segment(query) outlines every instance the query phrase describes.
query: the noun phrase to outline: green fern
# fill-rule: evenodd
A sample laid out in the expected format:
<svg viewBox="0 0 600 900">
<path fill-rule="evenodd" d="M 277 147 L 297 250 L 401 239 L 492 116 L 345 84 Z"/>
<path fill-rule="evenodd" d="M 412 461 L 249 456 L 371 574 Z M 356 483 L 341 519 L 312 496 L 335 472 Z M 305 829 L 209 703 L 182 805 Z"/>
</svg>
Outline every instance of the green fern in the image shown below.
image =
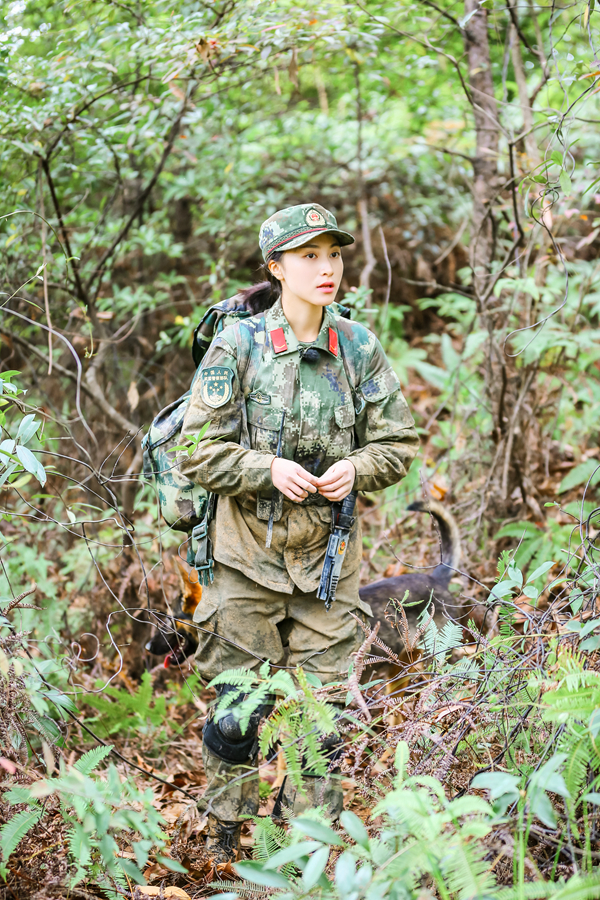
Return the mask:
<svg viewBox="0 0 600 900">
<path fill-rule="evenodd" d="M 8 870 L 6 863 L 20 842 L 25 836 L 38 822 L 42 815 L 42 810 L 38 808 L 24 810 L 16 814 L 0 828 L 0 848 L 2 852 L 2 862 L 0 862 L 0 874 L 5 880 Z"/>
<path fill-rule="evenodd" d="M 270 816 L 262 818 L 255 817 L 253 820 L 255 824 L 253 853 L 253 859 L 260 861 L 267 861 L 277 852 L 287 846 L 291 843 L 291 834 L 279 825 L 275 824 Z"/>
<path fill-rule="evenodd" d="M 100 694 L 85 694 L 85 703 L 98 711 L 99 715 L 89 718 L 88 721 L 97 723 L 105 734 L 110 735 L 118 733 L 126 734 L 133 730 L 148 733 L 150 729 L 160 727 L 167 719 L 166 700 L 164 696 L 154 697 L 150 672 L 144 672 L 138 690 L 132 694 L 125 690 L 110 686 Z M 178 724 L 171 720 L 170 727 L 178 729 Z"/>
<path fill-rule="evenodd" d="M 461 645 L 463 627 L 450 621 L 446 622 L 442 629 L 440 630 L 433 619 L 422 636 L 421 644 L 425 650 L 428 656 L 432 657 L 435 668 L 440 668 L 443 664 L 448 653 L 452 650 Z"/>
<path fill-rule="evenodd" d="M 89 776 L 97 767 L 103 759 L 109 755 L 113 748 L 112 744 L 105 746 L 100 745 L 85 753 L 74 765 L 74 768 L 84 775 Z"/>
<path fill-rule="evenodd" d="M 597 900 L 600 896 L 600 882 L 596 874 L 585 877 L 576 874 L 566 882 L 542 882 L 538 881 L 500 890 L 496 895 L 496 900 L 534 900 L 538 898 L 552 897 L 552 900 Z"/>
</svg>

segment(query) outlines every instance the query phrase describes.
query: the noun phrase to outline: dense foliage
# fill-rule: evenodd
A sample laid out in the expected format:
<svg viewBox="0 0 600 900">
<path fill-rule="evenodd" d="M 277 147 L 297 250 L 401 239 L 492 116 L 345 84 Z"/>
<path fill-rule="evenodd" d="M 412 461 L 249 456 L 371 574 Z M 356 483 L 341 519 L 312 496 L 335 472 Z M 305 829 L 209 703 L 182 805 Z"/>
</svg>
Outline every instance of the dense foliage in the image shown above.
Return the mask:
<svg viewBox="0 0 600 900">
<path fill-rule="evenodd" d="M 264 817 L 255 827 L 254 861 L 241 864 L 242 892 L 338 897 L 599 897 L 598 621 L 597 586 L 600 240 L 598 11 L 593 0 L 564 4 L 383 0 L 224 0 L 59 2 L 16 0 L 5 5 L 0 33 L 0 186 L 4 202 L 0 215 L 0 516 L 0 739 L 1 892 L 46 899 L 68 890 L 132 892 L 132 878 L 206 885 L 216 874 L 197 861 L 203 822 L 190 812 L 203 788 L 196 731 L 210 698 L 190 669 L 146 673 L 145 643 L 151 628 L 162 628 L 178 587 L 172 559 L 184 540 L 158 523 L 155 498 L 141 477 L 140 439 L 156 412 L 187 389 L 192 373 L 191 334 L 205 308 L 259 277 L 258 226 L 277 208 L 309 199 L 325 204 L 359 240 L 345 251 L 344 301 L 381 336 L 424 439 L 421 455 L 401 486 L 363 499 L 364 581 L 437 562 L 437 539 L 404 510 L 416 494 L 445 499 L 460 523 L 464 558 L 453 587 L 470 613 L 470 628 L 429 626 L 387 695 L 382 685 L 359 687 L 368 647 L 346 684 L 331 688 L 279 678 L 280 702 L 262 737 L 281 739 L 291 774 L 318 731 L 339 727 L 347 739 L 348 812 L 339 835 L 316 816 L 284 832 Z M 101 767 L 94 735 L 112 747 L 119 769 Z M 347 719 L 335 726 L 331 697 L 347 698 Z M 265 766 L 262 792 L 266 799 L 275 775 Z M 125 781 L 135 771 L 143 787 Z M 181 808 L 169 818 L 173 795 Z"/>
</svg>

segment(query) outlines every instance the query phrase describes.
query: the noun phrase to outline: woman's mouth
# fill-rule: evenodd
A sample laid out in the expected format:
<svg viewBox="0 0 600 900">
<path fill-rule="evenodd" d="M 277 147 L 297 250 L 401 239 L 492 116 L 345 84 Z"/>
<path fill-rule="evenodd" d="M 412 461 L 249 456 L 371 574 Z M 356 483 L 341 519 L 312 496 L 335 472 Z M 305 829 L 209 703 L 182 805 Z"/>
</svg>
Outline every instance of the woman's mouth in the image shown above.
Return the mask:
<svg viewBox="0 0 600 900">
<path fill-rule="evenodd" d="M 317 290 L 324 293 L 330 293 L 334 291 L 335 287 L 333 281 L 327 281 L 317 286 Z"/>
</svg>

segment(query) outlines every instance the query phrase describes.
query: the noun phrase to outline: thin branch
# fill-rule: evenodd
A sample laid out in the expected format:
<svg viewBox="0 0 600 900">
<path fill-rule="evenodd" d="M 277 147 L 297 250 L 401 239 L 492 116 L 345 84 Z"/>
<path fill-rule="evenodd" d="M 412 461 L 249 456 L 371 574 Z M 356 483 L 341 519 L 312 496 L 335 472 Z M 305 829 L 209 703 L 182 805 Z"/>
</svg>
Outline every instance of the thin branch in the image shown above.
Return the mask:
<svg viewBox="0 0 600 900">
<path fill-rule="evenodd" d="M 420 2 L 432 8 L 442 16 L 447 19 L 456 27 L 461 31 L 463 30 L 463 26 L 461 26 L 460 22 L 447 11 L 439 7 L 434 3 L 430 0 L 420 0 Z"/>
<path fill-rule="evenodd" d="M 56 215 L 58 219 L 60 229 L 68 256 L 68 261 L 71 262 L 76 283 L 78 296 L 81 301 L 87 302 L 87 294 L 81 281 L 78 267 L 71 248 L 69 234 L 64 222 L 62 211 L 58 198 L 52 176 L 50 170 L 48 157 L 41 157 L 40 159 L 42 168 L 46 177 Z"/>
<path fill-rule="evenodd" d="M 379 225 L 379 233 L 387 270 L 387 277 L 386 294 L 383 306 L 381 312 L 381 330 L 383 330 L 387 322 L 387 316 L 392 284 L 392 269 L 388 253 L 387 246 L 383 229 L 381 225 Z"/>
<path fill-rule="evenodd" d="M 139 427 L 133 423 L 116 410 L 108 401 L 98 381 L 97 372 L 104 360 L 111 344 L 107 341 L 101 341 L 95 358 L 85 373 L 85 382 L 93 398 L 97 404 L 114 423 L 129 433 L 135 434 L 139 431 Z"/>
<path fill-rule="evenodd" d="M 129 217 L 112 242 L 110 246 L 104 253 L 89 277 L 86 284 L 86 290 L 90 290 L 96 278 L 102 274 L 106 263 L 112 256 L 117 248 L 129 231 L 132 225 L 140 213 L 146 200 L 154 187 L 170 155 L 184 115 L 187 110 L 192 91 L 188 91 L 183 103 L 169 131 L 161 158 L 152 176 L 144 189 L 138 197 L 135 207 Z"/>
</svg>

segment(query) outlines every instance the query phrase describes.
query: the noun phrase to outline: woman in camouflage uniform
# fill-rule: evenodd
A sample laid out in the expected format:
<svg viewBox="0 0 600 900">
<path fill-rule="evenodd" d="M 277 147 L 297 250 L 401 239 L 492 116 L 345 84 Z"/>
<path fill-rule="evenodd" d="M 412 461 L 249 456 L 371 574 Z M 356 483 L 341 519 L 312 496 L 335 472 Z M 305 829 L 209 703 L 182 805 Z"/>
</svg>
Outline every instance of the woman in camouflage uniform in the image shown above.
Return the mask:
<svg viewBox="0 0 600 900">
<path fill-rule="evenodd" d="M 334 605 L 328 613 L 316 595 L 330 531 L 332 502 L 344 499 L 352 490 L 375 491 L 402 480 L 417 451 L 418 438 L 397 378 L 377 338 L 368 329 L 343 317 L 334 302 L 343 275 L 341 246 L 353 243 L 354 237 L 338 228 L 334 215 L 318 204 L 304 204 L 279 211 L 262 224 L 259 241 L 271 280 L 241 293 L 245 302 L 266 311 L 226 326 L 210 345 L 195 383 L 183 428 L 184 437 L 193 437 L 210 421 L 206 437 L 212 441 L 179 458 L 180 471 L 219 497 L 210 531 L 214 557 L 214 582 L 205 588 L 194 618 L 201 627 L 196 662 L 200 675 L 208 679 L 231 667 L 258 668 L 264 658 L 279 663 L 287 646 L 289 666 L 301 665 L 325 683 L 344 676 L 363 634 L 350 612 L 372 614 L 358 596 L 361 536 L 358 520 L 351 531 Z M 203 756 L 211 802 L 208 847 L 219 860 L 233 857 L 239 847 L 241 819 L 258 811 L 258 778 L 239 779 L 240 774 L 256 770 L 258 714 L 243 735 L 233 713 L 217 720 L 209 719 L 203 734 Z M 308 796 L 316 804 L 325 803 L 334 817 L 342 810 L 342 792 L 335 778 L 322 779 L 305 772 L 305 798 L 289 793 L 283 798 L 297 813 Z"/>
</svg>

